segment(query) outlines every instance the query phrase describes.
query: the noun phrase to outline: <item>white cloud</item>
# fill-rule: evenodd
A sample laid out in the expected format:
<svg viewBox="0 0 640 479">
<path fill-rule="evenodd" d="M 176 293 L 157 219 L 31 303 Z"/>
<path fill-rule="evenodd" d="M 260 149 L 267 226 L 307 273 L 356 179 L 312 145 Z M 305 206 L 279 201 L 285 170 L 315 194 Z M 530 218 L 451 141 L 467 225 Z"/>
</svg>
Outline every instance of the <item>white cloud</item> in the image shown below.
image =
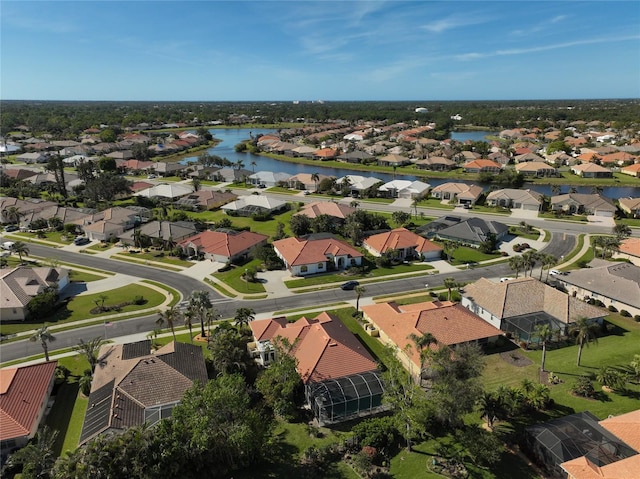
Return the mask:
<svg viewBox="0 0 640 479">
<path fill-rule="evenodd" d="M 472 25 L 482 24 L 487 22 L 487 20 L 478 15 L 472 14 L 472 15 L 463 17 L 457 15 L 449 16 L 449 17 L 434 21 L 422 26 L 421 28 L 432 33 L 442 33 L 449 30 Z"/>
</svg>

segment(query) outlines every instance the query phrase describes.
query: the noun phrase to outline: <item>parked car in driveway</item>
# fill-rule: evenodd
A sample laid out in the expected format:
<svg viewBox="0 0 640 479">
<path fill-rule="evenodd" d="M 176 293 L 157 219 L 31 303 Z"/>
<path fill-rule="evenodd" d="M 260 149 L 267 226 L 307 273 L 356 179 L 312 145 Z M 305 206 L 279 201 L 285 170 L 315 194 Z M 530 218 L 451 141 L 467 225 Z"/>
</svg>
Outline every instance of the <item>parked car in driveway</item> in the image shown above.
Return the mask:
<svg viewBox="0 0 640 479">
<path fill-rule="evenodd" d="M 17 231 L 19 230 L 19 226 L 15 225 L 9 225 L 4 228 L 5 233 L 6 232 L 12 232 Z"/>
<path fill-rule="evenodd" d="M 359 282 L 354 280 L 352 280 L 344 283 L 340 286 L 342 290 L 352 290 L 357 286 L 359 285 Z"/>
<path fill-rule="evenodd" d="M 79 246 L 87 244 L 90 242 L 89 238 L 85 237 L 78 237 L 73 240 L 74 245 Z"/>
</svg>

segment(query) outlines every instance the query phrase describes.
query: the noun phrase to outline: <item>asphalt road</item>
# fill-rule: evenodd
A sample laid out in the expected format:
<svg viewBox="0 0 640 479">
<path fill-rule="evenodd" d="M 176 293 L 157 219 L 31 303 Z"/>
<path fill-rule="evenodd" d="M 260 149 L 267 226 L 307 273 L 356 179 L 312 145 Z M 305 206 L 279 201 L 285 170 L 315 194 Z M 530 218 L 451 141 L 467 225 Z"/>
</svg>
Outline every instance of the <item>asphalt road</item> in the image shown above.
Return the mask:
<svg viewBox="0 0 640 479">
<path fill-rule="evenodd" d="M 177 273 L 96 257 L 89 255 L 62 251 L 44 246 L 31 244 L 29 248 L 34 255 L 53 258 L 83 266 L 87 266 L 149 279 L 163 283 L 178 290 L 186 297 L 194 290 L 203 289 L 210 291 L 214 306 L 224 318 L 233 317 L 237 308 L 244 307 L 252 308 L 256 313 L 271 313 L 275 311 L 305 307 L 312 308 L 356 298 L 354 292 L 334 289 L 261 300 L 237 300 L 222 297 L 204 283 Z M 366 296 L 370 297 L 423 289 L 427 283 L 431 288 L 443 284 L 444 278 L 451 277 L 460 282 L 472 282 L 482 277 L 495 278 L 507 276 L 513 273 L 505 262 L 494 265 L 467 269 L 452 273 L 437 274 L 366 284 Z M 100 336 L 111 338 L 154 331 L 157 314 L 133 319 L 114 322 L 110 326 L 98 325 L 55 333 L 56 340 L 51 349 L 62 349 L 77 345 L 80 339 L 88 339 Z M 5 362 L 42 353 L 40 344 L 25 340 L 0 345 L 0 361 Z M 568 254 L 576 245 L 576 236 L 564 233 L 553 233 L 551 240 L 543 250 L 558 257 Z M 200 325 L 193 325 L 196 330 Z"/>
</svg>

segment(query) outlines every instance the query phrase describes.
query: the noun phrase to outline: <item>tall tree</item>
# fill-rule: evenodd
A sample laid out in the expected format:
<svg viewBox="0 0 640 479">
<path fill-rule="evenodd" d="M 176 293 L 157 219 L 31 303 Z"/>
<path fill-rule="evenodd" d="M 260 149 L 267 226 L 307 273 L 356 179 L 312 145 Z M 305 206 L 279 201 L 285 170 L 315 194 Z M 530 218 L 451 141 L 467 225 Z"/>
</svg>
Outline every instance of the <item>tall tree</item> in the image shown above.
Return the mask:
<svg viewBox="0 0 640 479">
<path fill-rule="evenodd" d="M 191 308 L 198 319 L 200 323 L 201 329 L 201 337 L 205 339 L 206 334 L 204 325 L 206 310 L 212 307 L 210 297 L 208 292 L 202 290 L 192 291 L 189 301 L 189 308 Z"/>
<path fill-rule="evenodd" d="M 28 256 L 30 252 L 29 248 L 25 242 L 21 241 L 17 241 L 12 245 L 11 250 L 11 252 L 16 253 L 19 255 L 20 262 L 22 265 L 23 261 L 23 255 Z"/>
<path fill-rule="evenodd" d="M 366 288 L 361 285 L 359 285 L 354 288 L 354 292 L 356 293 L 356 312 L 360 311 L 359 310 L 359 302 L 362 295 L 366 292 Z"/>
<path fill-rule="evenodd" d="M 99 336 L 94 338 L 87 341 L 80 339 L 79 343 L 73 349 L 78 352 L 84 356 L 87 360 L 90 366 L 92 374 L 95 370 L 95 368 L 99 361 L 98 354 L 101 347 L 105 342 L 101 336 Z"/>
<path fill-rule="evenodd" d="M 616 224 L 613 229 L 613 233 L 619 241 L 621 241 L 631 236 L 632 232 L 631 228 L 628 225 L 624 224 Z"/>
<path fill-rule="evenodd" d="M 578 347 L 577 366 L 580 366 L 583 347 L 588 347 L 591 342 L 597 344 L 597 326 L 587 318 L 583 317 L 577 318 L 577 320 L 573 328 L 573 334 L 575 334 L 575 340 Z"/>
<path fill-rule="evenodd" d="M 158 314 L 158 318 L 155 323 L 161 326 L 166 322 L 171 331 L 173 336 L 173 340 L 176 341 L 175 326 L 177 322 L 181 319 L 181 311 L 174 305 L 163 311 Z"/>
<path fill-rule="evenodd" d="M 242 307 L 237 309 L 234 318 L 235 322 L 239 329 L 245 326 L 248 326 L 250 322 L 255 319 L 255 311 L 250 308 Z"/>
<path fill-rule="evenodd" d="M 48 349 L 48 343 L 55 341 L 56 338 L 50 333 L 47 326 L 43 325 L 40 329 L 36 330 L 30 337 L 29 340 L 32 342 L 40 342 L 43 349 L 46 361 L 48 362 L 50 361 Z"/>
<path fill-rule="evenodd" d="M 19 207 L 13 206 L 8 206 L 2 210 L 3 221 L 7 223 L 14 224 L 19 224 L 20 219 L 23 215 Z"/>
<path fill-rule="evenodd" d="M 422 387 L 423 372 L 425 368 L 425 365 L 431 351 L 430 346 L 433 344 L 437 344 L 437 339 L 430 333 L 424 333 L 420 335 L 413 333 L 408 337 L 413 343 L 419 354 L 420 358 L 420 362 L 419 383 Z"/>
<path fill-rule="evenodd" d="M 220 327 L 215 329 L 209 337 L 208 346 L 213 367 L 217 374 L 230 374 L 244 371 L 252 360 L 249 357 L 246 345 L 246 337 L 238 333 L 237 329 Z"/>
<path fill-rule="evenodd" d="M 318 173 L 316 172 L 314 172 L 311 176 L 311 180 L 314 181 L 315 186 L 315 190 L 314 192 L 318 193 L 318 183 L 320 178 Z"/>
<path fill-rule="evenodd" d="M 516 277 L 517 279 L 519 274 L 519 273 L 525 266 L 525 262 L 521 255 L 517 255 L 515 256 L 511 256 L 508 261 L 509 267 L 513 270 L 515 271 Z"/>
<path fill-rule="evenodd" d="M 553 332 L 549 324 L 547 323 L 536 325 L 534 331 L 534 336 L 538 338 L 542 346 L 542 350 L 541 369 L 544 373 L 545 370 L 546 354 L 546 349 L 548 341 L 552 338 Z"/>
<path fill-rule="evenodd" d="M 10 455 L 6 467 L 7 471 L 21 465 L 22 468 L 21 478 L 25 479 L 47 479 L 52 477 L 52 470 L 56 460 L 55 444 L 58 433 L 56 430 L 51 430 L 46 425 L 38 430 L 34 438 L 24 447 Z"/>
<path fill-rule="evenodd" d="M 458 287 L 458 283 L 454 278 L 450 277 L 444 279 L 443 284 L 448 291 L 448 301 L 451 301 L 452 297 L 452 289 Z"/>
</svg>

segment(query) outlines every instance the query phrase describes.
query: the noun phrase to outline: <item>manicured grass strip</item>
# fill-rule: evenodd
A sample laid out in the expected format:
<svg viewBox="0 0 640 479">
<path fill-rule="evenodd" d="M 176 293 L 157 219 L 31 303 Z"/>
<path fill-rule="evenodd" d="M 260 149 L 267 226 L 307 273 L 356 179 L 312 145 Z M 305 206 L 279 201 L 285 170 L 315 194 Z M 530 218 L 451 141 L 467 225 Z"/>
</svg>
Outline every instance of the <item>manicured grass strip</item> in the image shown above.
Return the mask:
<svg viewBox="0 0 640 479">
<path fill-rule="evenodd" d="M 293 309 L 277 311 L 272 314 L 277 315 L 282 315 L 292 313 L 309 310 L 310 309 L 315 309 L 311 307 L 300 307 L 302 308 L 297 308 Z M 335 302 L 337 303 L 332 303 L 324 305 L 323 308 L 327 308 L 335 306 L 349 305 L 349 303 L 341 302 Z"/>
<path fill-rule="evenodd" d="M 563 263 L 571 263 L 575 261 L 573 261 L 581 251 L 584 245 L 585 237 L 584 233 L 577 236 L 576 246 L 567 256 L 566 254 L 563 260 L 562 259 Z M 564 268 L 567 269 L 569 268 Z"/>
<path fill-rule="evenodd" d="M 98 315 L 89 312 L 96 307 L 96 301 L 100 302 L 103 294 L 107 297 L 105 301 L 105 306 L 120 304 L 128 301 L 133 302 L 138 295 L 146 298 L 146 303 L 140 305 L 132 304 L 125 306 L 119 311 L 106 312 L 99 314 L 100 317 L 120 313 L 128 313 L 155 308 L 164 302 L 165 295 L 153 289 L 137 284 L 134 288 L 126 286 L 101 293 L 79 295 L 72 298 L 64 304 L 51 316 L 47 318 L 40 318 L 36 321 L 26 321 L 19 323 L 6 323 L 0 324 L 2 334 L 8 335 L 37 329 L 44 321 L 50 326 L 55 326 L 76 321 L 98 319 Z"/>
<path fill-rule="evenodd" d="M 116 254 L 111 256 L 112 259 L 116 259 L 122 261 L 153 267 L 161 269 L 170 270 L 168 271 L 178 272 L 183 270 L 183 268 L 178 268 L 170 266 L 164 264 L 160 264 L 157 262 L 150 262 L 146 260 L 141 260 L 135 259 L 125 256 L 122 254 Z"/>
<path fill-rule="evenodd" d="M 242 266 L 233 267 L 228 271 L 215 273 L 212 275 L 239 293 L 247 294 L 260 293 L 267 292 L 261 282 L 248 282 L 241 278 L 244 274 L 245 270 L 253 268 L 258 268 L 261 264 L 261 260 L 255 259 Z"/>
<path fill-rule="evenodd" d="M 169 265 L 181 266 L 187 268 L 193 266 L 194 263 L 176 258 L 177 257 L 165 256 L 162 251 L 157 253 L 150 252 L 140 253 L 142 252 L 134 253 L 128 252 L 130 253 L 118 253 L 118 255 L 127 255 L 133 259 L 137 259 L 148 260 L 148 261 L 165 263 Z"/>
<path fill-rule="evenodd" d="M 101 280 L 101 279 L 105 279 L 105 276 L 101 276 L 83 271 L 72 269 L 70 272 L 70 280 L 73 282 L 84 282 L 84 283 Z"/>
<path fill-rule="evenodd" d="M 237 297 L 238 295 L 229 291 L 221 285 L 218 283 L 208 278 L 204 278 L 204 281 L 216 290 L 225 296 L 233 298 Z"/>
<path fill-rule="evenodd" d="M 181 294 L 176 290 L 165 285 L 151 280 L 143 280 L 140 282 L 153 285 L 166 291 L 171 295 L 171 300 L 168 306 L 173 306 L 179 302 L 181 298 Z"/>
</svg>

